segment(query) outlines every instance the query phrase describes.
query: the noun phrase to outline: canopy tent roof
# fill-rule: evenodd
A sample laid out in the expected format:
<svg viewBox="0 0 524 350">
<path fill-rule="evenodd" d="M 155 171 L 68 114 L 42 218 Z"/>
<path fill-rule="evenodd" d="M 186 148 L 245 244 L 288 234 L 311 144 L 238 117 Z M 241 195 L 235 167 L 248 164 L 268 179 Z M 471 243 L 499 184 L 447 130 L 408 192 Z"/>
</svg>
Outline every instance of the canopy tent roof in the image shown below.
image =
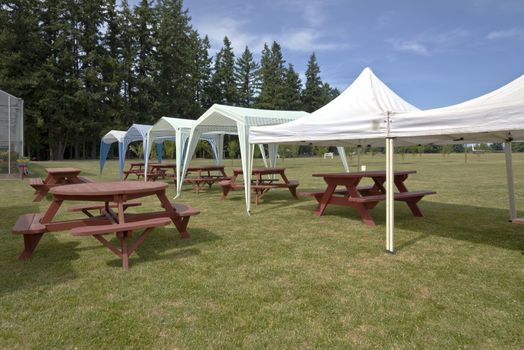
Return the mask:
<svg viewBox="0 0 524 350">
<path fill-rule="evenodd" d="M 394 117 L 395 121 L 391 127 L 390 136 L 402 139 L 404 143 L 408 142 L 416 144 L 433 143 L 438 144 L 492 142 L 501 142 L 515 140 L 524 140 L 524 75 L 521 76 L 508 84 L 494 91 L 479 97 L 451 106 L 402 114 Z"/>
<path fill-rule="evenodd" d="M 188 143 L 188 151 L 185 156 L 184 165 L 184 169 L 182 173 L 182 181 L 177 183 L 177 191 L 179 192 L 183 181 L 183 177 L 188 167 L 196 147 L 200 135 L 207 133 L 238 134 L 244 179 L 245 190 L 250 188 L 250 166 L 252 162 L 252 153 L 248 139 L 249 131 L 252 126 L 271 125 L 280 124 L 304 117 L 309 113 L 302 111 L 290 111 L 268 110 L 238 107 L 214 104 L 197 120 L 191 131 Z M 249 213 L 250 210 L 250 191 L 246 190 L 245 194 L 246 208 Z M 276 158 L 276 147 L 271 147 L 270 152 L 270 158 Z M 271 163 L 275 162 L 270 159 Z"/>
<path fill-rule="evenodd" d="M 339 96 L 323 107 L 303 118 L 283 124 L 264 127 L 255 127 L 250 130 L 250 143 L 310 143 L 332 145 L 352 144 L 361 145 L 369 145 L 373 139 L 383 144 L 386 115 L 391 114 L 418 111 L 418 109 L 401 98 L 387 86 L 374 74 L 370 68 L 365 68 L 354 82 Z"/>
<path fill-rule="evenodd" d="M 505 148 L 510 206 L 510 218 L 514 218 L 516 214 L 511 155 L 511 140 L 524 139 L 524 76 L 495 91 L 479 97 L 453 106 L 423 111 L 418 110 L 401 99 L 376 78 L 370 69 L 366 68 L 352 85 L 334 101 L 305 118 L 279 126 L 252 128 L 250 134 L 250 143 L 283 143 L 310 142 L 332 144 L 344 143 L 361 145 L 386 144 L 386 173 L 388 189 L 386 193 L 386 251 L 393 252 L 394 203 L 393 192 L 393 145 L 431 143 L 506 142 Z"/>
<path fill-rule="evenodd" d="M 162 142 L 166 140 L 171 140 L 175 141 L 176 163 L 176 175 L 177 183 L 180 183 L 185 152 L 187 148 L 187 142 L 192 128 L 195 124 L 196 120 L 166 117 L 161 117 L 153 126 L 149 131 L 147 139 L 147 148 L 150 154 L 151 146 L 153 142 Z M 223 143 L 223 134 L 205 134 L 200 136 L 200 139 L 203 139 L 209 142 L 218 165 L 222 163 Z M 149 154 L 145 155 L 146 169 L 149 158 Z M 177 191 L 181 190 L 177 185 Z"/>
<path fill-rule="evenodd" d="M 119 142 L 123 143 L 125 135 L 126 135 L 126 131 L 116 130 L 110 130 L 109 132 L 102 137 L 101 141 L 106 144 L 111 144 L 115 142 Z"/>
</svg>

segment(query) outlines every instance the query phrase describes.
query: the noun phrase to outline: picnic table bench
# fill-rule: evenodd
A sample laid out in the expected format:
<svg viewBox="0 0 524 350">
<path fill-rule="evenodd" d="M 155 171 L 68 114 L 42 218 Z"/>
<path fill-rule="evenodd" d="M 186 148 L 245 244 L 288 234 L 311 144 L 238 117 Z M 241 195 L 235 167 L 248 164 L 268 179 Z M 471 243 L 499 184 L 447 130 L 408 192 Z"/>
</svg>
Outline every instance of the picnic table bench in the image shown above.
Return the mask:
<svg viewBox="0 0 524 350">
<path fill-rule="evenodd" d="M 230 177 L 225 173 L 224 166 L 212 165 L 206 166 L 192 166 L 188 167 L 186 175 L 184 182 L 186 184 L 191 184 L 197 193 L 207 184 L 210 189 L 213 184 L 229 179 Z M 192 173 L 197 173 L 194 175 L 190 174 Z"/>
<path fill-rule="evenodd" d="M 150 169 L 148 175 L 148 180 L 150 176 L 153 176 L 153 181 L 155 181 L 158 177 L 162 177 L 162 179 L 165 179 L 167 175 L 175 179 L 176 179 L 176 164 L 175 164 L 153 163 L 149 165 Z M 172 173 L 168 174 L 168 170 L 172 169 Z M 155 175 L 150 175 L 150 174 L 154 174 Z"/>
<path fill-rule="evenodd" d="M 386 175 L 386 171 L 366 171 L 368 172 L 344 173 L 331 173 L 313 174 L 313 176 L 322 177 L 328 186 L 324 192 L 317 192 L 303 193 L 302 195 L 309 196 L 313 196 L 319 203 L 315 211 L 315 216 L 322 216 L 327 206 L 331 204 L 335 205 L 348 206 L 357 209 L 363 223 L 370 226 L 376 225 L 369 211 L 380 202 L 386 200 L 386 190 L 384 186 Z M 399 192 L 394 193 L 394 200 L 406 202 L 413 215 L 417 217 L 422 217 L 423 215 L 417 204 L 424 196 L 434 194 L 437 192 L 427 190 L 419 191 L 409 191 L 404 183 L 409 174 L 413 174 L 417 171 L 396 171 L 394 174 L 394 182 Z M 370 186 L 358 186 L 360 182 L 363 178 L 371 178 L 374 183 Z M 345 188 L 336 190 L 338 186 L 342 186 Z"/>
<path fill-rule="evenodd" d="M 133 175 L 137 176 L 137 180 L 144 176 L 145 168 L 145 163 L 143 162 L 133 162 L 131 163 L 130 164 L 130 168 L 127 170 L 123 171 L 124 176 L 124 180 L 128 180 L 129 175 Z M 149 169 L 148 170 L 147 175 L 147 179 L 150 181 L 155 181 L 158 177 L 163 175 L 163 172 L 155 171 L 154 172 Z M 148 168 L 151 168 L 151 167 L 148 166 Z"/>
<path fill-rule="evenodd" d="M 24 238 L 24 249 L 18 259 L 26 259 L 30 257 L 44 234 L 58 231 L 71 230 L 72 235 L 79 236 L 91 235 L 122 259 L 123 268 L 128 269 L 128 259 L 132 252 L 142 243 L 153 228 L 166 225 L 170 222 L 174 223 L 182 238 L 188 238 L 187 225 L 191 216 L 199 214 L 199 210 L 179 203 L 171 203 L 165 193 L 168 184 L 161 182 L 94 182 L 55 187 L 48 191 L 53 195 L 53 199 L 45 214 L 35 213 L 25 214 L 19 217 L 12 230 L 13 234 L 21 234 Z M 140 203 L 128 201 L 151 195 L 156 195 L 163 210 L 154 212 L 124 213 L 127 208 L 140 205 Z M 65 201 L 78 201 L 101 202 L 94 204 L 77 204 L 68 209 L 72 212 L 84 212 L 87 217 L 69 220 L 53 221 L 61 206 Z M 102 236 L 111 233 L 116 233 L 117 237 L 120 242 L 120 249 L 104 240 Z M 132 237 L 132 232 L 141 229 L 145 231 L 129 248 L 125 240 Z M 101 215 L 93 215 L 90 210 L 99 210 Z"/>
<path fill-rule="evenodd" d="M 285 174 L 285 168 L 252 168 L 252 174 L 253 178 L 250 187 L 255 193 L 255 201 L 257 205 L 262 197 L 271 189 L 282 188 L 287 188 L 294 198 L 298 199 L 296 190 L 299 185 L 298 180 L 289 180 Z M 230 191 L 244 188 L 244 182 L 240 183 L 236 181 L 239 176 L 244 174 L 242 168 L 233 168 L 233 176 L 228 180 L 219 181 L 219 184 L 222 188 L 222 199 L 225 199 Z M 279 179 L 276 175 L 280 177 Z"/>
<path fill-rule="evenodd" d="M 524 224 L 524 218 L 514 218 L 516 219 L 512 219 L 511 222 L 514 224 Z"/>
<path fill-rule="evenodd" d="M 42 200 L 47 194 L 51 188 L 68 184 L 76 184 L 90 182 L 94 182 L 90 179 L 79 175 L 81 171 L 80 169 L 72 168 L 45 168 L 46 172 L 48 173 L 47 177 L 43 180 L 40 178 L 30 178 L 29 184 L 35 191 L 35 196 L 32 202 L 37 202 Z"/>
</svg>

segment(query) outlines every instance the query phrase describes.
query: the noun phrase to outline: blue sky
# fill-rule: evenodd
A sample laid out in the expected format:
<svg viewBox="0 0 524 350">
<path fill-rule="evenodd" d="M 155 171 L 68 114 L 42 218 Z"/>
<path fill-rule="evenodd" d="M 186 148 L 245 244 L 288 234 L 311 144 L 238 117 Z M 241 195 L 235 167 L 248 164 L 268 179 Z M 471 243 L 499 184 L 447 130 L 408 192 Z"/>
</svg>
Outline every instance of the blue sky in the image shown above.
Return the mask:
<svg viewBox="0 0 524 350">
<path fill-rule="evenodd" d="M 210 37 L 213 49 L 219 49 L 226 34 L 231 40 L 236 53 L 240 53 L 247 44 L 259 57 L 263 44 L 275 40 L 282 45 L 285 59 L 303 75 L 310 54 L 315 51 L 321 70 L 321 78 L 341 90 L 345 89 L 366 66 L 370 66 L 379 77 L 402 97 L 420 108 L 439 107 L 463 101 L 490 91 L 524 74 L 524 0 L 391 0 L 387 1 L 315 0 L 185 0 L 194 28 Z"/>
</svg>

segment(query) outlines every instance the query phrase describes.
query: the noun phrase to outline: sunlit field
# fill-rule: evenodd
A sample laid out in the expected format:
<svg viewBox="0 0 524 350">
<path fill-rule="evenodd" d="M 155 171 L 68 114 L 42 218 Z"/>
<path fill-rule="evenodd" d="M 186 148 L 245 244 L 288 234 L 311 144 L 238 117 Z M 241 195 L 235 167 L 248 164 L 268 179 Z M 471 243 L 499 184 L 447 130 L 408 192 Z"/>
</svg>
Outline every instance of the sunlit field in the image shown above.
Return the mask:
<svg viewBox="0 0 524 350">
<path fill-rule="evenodd" d="M 131 258 L 129 271 L 123 270 L 119 259 L 91 237 L 74 237 L 68 232 L 46 234 L 29 261 L 16 260 L 23 247 L 23 238 L 9 232 L 20 214 L 46 211 L 50 196 L 38 203 L 32 203 L 33 193 L 27 180 L 0 180 L 0 348 L 23 348 L 113 349 L 117 348 L 222 349 L 241 348 L 256 349 L 357 348 L 524 349 L 524 226 L 508 223 L 508 198 L 503 154 L 470 155 L 466 165 L 463 155 L 396 155 L 396 169 L 417 170 L 405 183 L 410 190 L 435 190 L 437 194 L 423 199 L 420 206 L 425 218 L 414 218 L 404 202 L 396 205 L 396 255 L 385 254 L 385 204 L 381 203 L 371 212 L 378 226 L 369 227 L 362 224 L 356 211 L 350 208 L 330 206 L 322 217 L 312 215 L 317 203 L 310 196 L 295 200 L 286 189 L 271 190 L 258 206 L 252 205 L 252 216 L 246 216 L 243 192 L 233 192 L 223 202 L 219 185 L 197 194 L 187 185 L 178 201 L 201 209 L 201 214 L 191 218 L 188 228 L 191 238 L 180 239 L 173 225 L 156 229 Z M 311 158 L 280 159 L 278 165 L 286 167 L 287 177 L 300 181 L 299 192 L 325 189 L 323 179 L 310 176 L 317 172 L 341 171 L 340 159 Z M 82 169 L 82 174 L 98 181 L 118 181 L 117 161 L 108 161 L 103 176 L 98 176 L 98 161 L 33 162 L 30 169 L 34 176 L 45 176 L 44 168 L 70 166 Z M 514 154 L 514 169 L 520 215 L 524 216 L 524 154 Z M 369 170 L 385 169 L 384 156 L 365 155 L 362 160 Z M 159 206 L 154 197 L 143 198 L 143 206 L 129 211 L 147 211 Z M 225 160 L 226 172 L 231 173 L 231 167 L 240 165 L 239 160 Z M 63 211 L 59 217 L 68 218 L 80 215 Z M 174 182 L 170 181 L 169 196 L 174 197 Z M 193 163 L 212 164 L 213 160 L 199 160 Z"/>
</svg>

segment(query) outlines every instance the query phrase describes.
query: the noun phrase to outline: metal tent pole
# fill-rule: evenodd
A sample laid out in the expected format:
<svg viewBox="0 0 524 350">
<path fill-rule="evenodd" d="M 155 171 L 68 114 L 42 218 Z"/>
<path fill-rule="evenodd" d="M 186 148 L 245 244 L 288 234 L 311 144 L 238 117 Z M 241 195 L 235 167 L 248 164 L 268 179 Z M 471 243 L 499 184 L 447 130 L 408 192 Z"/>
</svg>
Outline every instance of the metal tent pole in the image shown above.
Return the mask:
<svg viewBox="0 0 524 350">
<path fill-rule="evenodd" d="M 511 221 L 517 217 L 516 204 L 515 196 L 514 179 L 513 173 L 512 154 L 512 141 L 508 141 L 504 143 L 506 166 L 507 181 L 509 197 L 509 216 Z"/>
<path fill-rule="evenodd" d="M 9 94 L 8 96 L 8 124 L 7 128 L 8 134 L 8 174 L 11 174 L 11 98 Z"/>
<path fill-rule="evenodd" d="M 393 138 L 387 138 L 386 141 L 386 252 L 393 254 L 394 252 L 394 156 L 393 158 L 394 150 L 394 143 Z"/>
</svg>

